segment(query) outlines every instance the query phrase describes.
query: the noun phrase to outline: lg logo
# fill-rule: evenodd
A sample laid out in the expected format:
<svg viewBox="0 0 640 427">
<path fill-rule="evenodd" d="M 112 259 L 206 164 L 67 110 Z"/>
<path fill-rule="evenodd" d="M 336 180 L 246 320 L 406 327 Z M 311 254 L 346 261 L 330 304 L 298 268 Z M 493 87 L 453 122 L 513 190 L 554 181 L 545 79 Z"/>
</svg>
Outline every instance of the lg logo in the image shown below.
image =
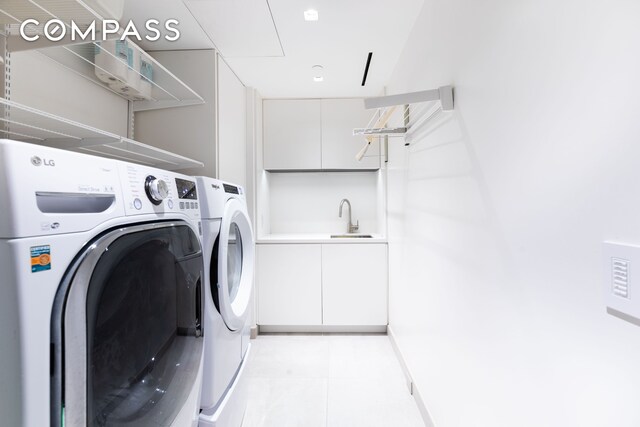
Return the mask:
<svg viewBox="0 0 640 427">
<path fill-rule="evenodd" d="M 32 165 L 37 166 L 41 166 L 41 165 L 54 167 L 55 165 L 55 161 L 51 159 L 41 159 L 41 158 L 37 156 L 32 156 L 31 161 Z"/>
</svg>

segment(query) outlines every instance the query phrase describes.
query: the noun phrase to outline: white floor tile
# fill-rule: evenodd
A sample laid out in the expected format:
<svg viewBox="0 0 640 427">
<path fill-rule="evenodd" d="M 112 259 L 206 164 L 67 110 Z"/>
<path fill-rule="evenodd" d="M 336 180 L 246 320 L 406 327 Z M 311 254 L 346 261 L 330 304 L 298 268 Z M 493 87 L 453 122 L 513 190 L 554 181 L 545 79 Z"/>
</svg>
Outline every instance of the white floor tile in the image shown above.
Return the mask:
<svg viewBox="0 0 640 427">
<path fill-rule="evenodd" d="M 256 341 L 257 347 L 249 366 L 248 377 L 283 378 L 327 378 L 329 366 L 329 344 L 327 337 L 321 336 L 259 336 Z"/>
<path fill-rule="evenodd" d="M 339 335 L 329 337 L 329 378 L 402 378 L 403 374 L 396 356 L 391 346 L 387 336 L 344 336 Z"/>
<path fill-rule="evenodd" d="M 413 397 L 407 391 L 403 381 L 399 379 L 330 379 L 329 384 L 327 418 L 327 427 L 425 427 Z"/>
<path fill-rule="evenodd" d="M 420 427 L 424 426 L 413 397 L 409 393 L 404 375 L 387 336 L 381 335 L 260 335 L 253 343 L 253 349 L 248 367 L 249 399 L 243 427 L 395 427 Z"/>
<path fill-rule="evenodd" d="M 249 382 L 249 399 L 242 427 L 326 427 L 327 390 L 327 379 L 319 379 L 289 378 L 285 379 L 267 378 L 251 378 Z"/>
</svg>

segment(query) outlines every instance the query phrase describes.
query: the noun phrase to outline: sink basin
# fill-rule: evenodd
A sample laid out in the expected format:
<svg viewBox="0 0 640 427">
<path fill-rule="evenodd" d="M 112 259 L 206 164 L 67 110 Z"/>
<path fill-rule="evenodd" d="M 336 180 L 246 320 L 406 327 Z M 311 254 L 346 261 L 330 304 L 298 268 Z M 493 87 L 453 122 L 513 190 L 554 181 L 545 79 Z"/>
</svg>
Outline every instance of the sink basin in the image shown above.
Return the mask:
<svg viewBox="0 0 640 427">
<path fill-rule="evenodd" d="M 332 235 L 329 237 L 334 238 L 371 238 L 374 236 L 367 234 L 338 234 L 336 235 Z"/>
</svg>

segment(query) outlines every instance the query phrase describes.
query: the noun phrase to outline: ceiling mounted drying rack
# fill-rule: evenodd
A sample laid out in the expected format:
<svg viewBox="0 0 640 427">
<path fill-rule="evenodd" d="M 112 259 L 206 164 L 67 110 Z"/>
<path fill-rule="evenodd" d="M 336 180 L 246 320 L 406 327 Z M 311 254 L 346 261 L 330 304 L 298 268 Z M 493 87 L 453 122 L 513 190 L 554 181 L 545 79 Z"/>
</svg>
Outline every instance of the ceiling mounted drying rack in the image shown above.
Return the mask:
<svg viewBox="0 0 640 427">
<path fill-rule="evenodd" d="M 452 111 L 454 107 L 453 92 L 453 86 L 444 86 L 437 89 L 401 94 L 364 99 L 365 110 L 376 109 L 366 128 L 357 128 L 352 131 L 354 136 L 360 135 L 365 136 L 366 142 L 361 151 L 356 155 L 356 159 L 360 161 L 375 138 L 380 136 L 393 137 L 406 137 L 419 128 L 443 112 Z M 386 126 L 393 119 L 393 123 L 400 122 L 400 126 Z M 402 111 L 402 115 L 396 119 L 394 115 L 398 111 Z"/>
</svg>

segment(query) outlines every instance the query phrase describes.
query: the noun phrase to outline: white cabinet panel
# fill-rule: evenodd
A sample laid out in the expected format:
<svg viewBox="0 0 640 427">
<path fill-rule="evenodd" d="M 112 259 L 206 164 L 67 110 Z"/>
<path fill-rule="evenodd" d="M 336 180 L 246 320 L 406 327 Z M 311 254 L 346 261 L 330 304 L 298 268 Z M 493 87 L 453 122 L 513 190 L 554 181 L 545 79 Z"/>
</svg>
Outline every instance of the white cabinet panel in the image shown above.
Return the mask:
<svg viewBox="0 0 640 427">
<path fill-rule="evenodd" d="M 363 99 L 338 99 L 298 100 L 264 100 L 263 105 L 264 149 L 264 170 L 374 170 L 380 168 L 380 145 L 379 138 L 375 138 L 365 157 L 359 163 L 354 156 L 361 150 L 366 141 L 364 136 L 352 136 L 353 128 L 367 126 L 372 114 L 370 110 L 365 110 Z"/>
<path fill-rule="evenodd" d="M 323 321 L 325 325 L 384 325 L 388 324 L 387 307 L 388 284 L 387 263 L 387 246 L 383 244 L 323 244 L 322 250 Z"/>
<path fill-rule="evenodd" d="M 257 273 L 256 277 L 258 301 L 258 325 L 320 325 L 322 321 L 321 266 L 321 245 L 309 244 L 261 244 L 257 246 Z"/>
<path fill-rule="evenodd" d="M 246 88 L 221 57 L 218 57 L 218 163 L 217 178 L 228 182 L 247 187 L 247 148 L 246 132 L 247 123 Z"/>
<path fill-rule="evenodd" d="M 356 154 L 361 150 L 366 141 L 364 135 L 353 136 L 353 128 L 366 127 L 373 113 L 373 110 L 365 110 L 363 99 L 323 99 L 321 103 L 322 109 L 322 169 L 380 169 L 380 145 L 378 137 L 374 138 L 374 142 L 370 146 L 365 157 L 359 163 L 355 158 Z"/>
<path fill-rule="evenodd" d="M 264 148 L 264 170 L 282 170 L 321 169 L 321 100 L 265 100 L 263 104 Z"/>
</svg>

